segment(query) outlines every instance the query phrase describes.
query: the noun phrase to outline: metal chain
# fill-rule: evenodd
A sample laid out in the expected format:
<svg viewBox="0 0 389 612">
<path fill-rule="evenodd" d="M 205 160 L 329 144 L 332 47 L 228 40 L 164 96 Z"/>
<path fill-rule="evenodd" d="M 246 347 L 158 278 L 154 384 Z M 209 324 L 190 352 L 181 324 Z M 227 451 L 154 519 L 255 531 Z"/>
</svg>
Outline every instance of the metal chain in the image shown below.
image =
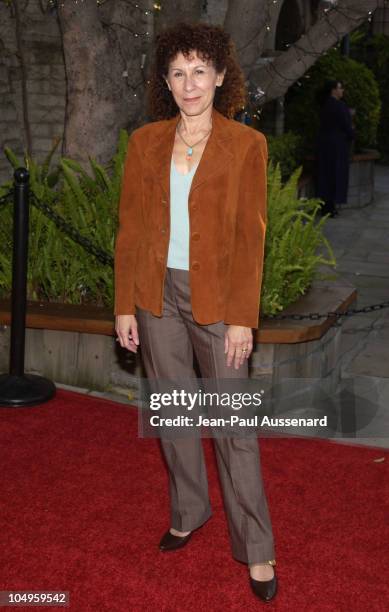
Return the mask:
<svg viewBox="0 0 389 612">
<path fill-rule="evenodd" d="M 380 303 L 357 309 L 355 308 L 347 310 L 343 312 L 338 312 L 330 311 L 326 313 L 292 314 L 272 314 L 266 315 L 266 318 L 274 320 L 283 320 L 287 319 L 298 320 L 298 321 L 307 319 L 312 320 L 316 320 L 333 317 L 338 319 L 342 317 L 353 316 L 359 314 L 363 314 L 384 309 L 389 307 L 389 301 L 385 301 Z"/>
<path fill-rule="evenodd" d="M 114 258 L 108 253 L 94 244 L 87 238 L 83 236 L 72 226 L 48 205 L 40 201 L 33 192 L 30 192 L 31 201 L 33 205 L 54 222 L 57 228 L 83 247 L 86 251 L 96 257 L 102 263 L 113 267 L 114 263 Z M 297 313 L 285 314 L 269 314 L 264 317 L 272 320 L 294 320 L 298 321 L 307 320 L 319 320 L 325 318 L 333 318 L 337 320 L 342 317 L 346 317 L 378 311 L 389 307 L 389 301 L 385 301 L 380 303 L 367 306 L 358 309 L 354 308 L 341 312 L 329 311 L 325 313 L 317 313 L 301 314 Z M 0 198 L 0 206 L 9 202 L 9 198 L 13 199 L 13 190 L 11 189 L 8 193 Z"/>
<path fill-rule="evenodd" d="M 51 220 L 52 220 L 58 229 L 68 235 L 75 242 L 79 244 L 89 253 L 96 257 L 99 261 L 105 265 L 109 265 L 113 267 L 114 263 L 113 257 L 102 249 L 91 242 L 92 241 L 79 233 L 79 232 L 57 213 L 47 204 L 39 200 L 32 191 L 30 194 L 32 204 Z"/>
<path fill-rule="evenodd" d="M 10 191 L 3 196 L 0 197 L 0 207 L 11 202 L 13 202 L 14 195 L 14 191 L 12 188 Z"/>
</svg>

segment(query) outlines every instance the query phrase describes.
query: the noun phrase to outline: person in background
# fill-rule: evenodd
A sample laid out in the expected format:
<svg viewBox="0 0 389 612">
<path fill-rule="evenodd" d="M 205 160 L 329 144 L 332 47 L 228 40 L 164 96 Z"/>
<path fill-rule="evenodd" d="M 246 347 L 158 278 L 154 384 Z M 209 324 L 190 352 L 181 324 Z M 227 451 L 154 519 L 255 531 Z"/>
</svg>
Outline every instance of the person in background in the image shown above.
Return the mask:
<svg viewBox="0 0 389 612">
<path fill-rule="evenodd" d="M 319 93 L 320 113 L 320 124 L 316 146 L 317 165 L 316 196 L 324 201 L 322 208 L 322 215 L 329 214 L 332 218 L 338 214 L 337 207 L 347 201 L 349 174 L 350 144 L 354 137 L 354 130 L 352 122 L 352 113 L 343 100 L 344 90 L 343 82 L 337 80 L 326 81 L 323 90 Z"/>
</svg>

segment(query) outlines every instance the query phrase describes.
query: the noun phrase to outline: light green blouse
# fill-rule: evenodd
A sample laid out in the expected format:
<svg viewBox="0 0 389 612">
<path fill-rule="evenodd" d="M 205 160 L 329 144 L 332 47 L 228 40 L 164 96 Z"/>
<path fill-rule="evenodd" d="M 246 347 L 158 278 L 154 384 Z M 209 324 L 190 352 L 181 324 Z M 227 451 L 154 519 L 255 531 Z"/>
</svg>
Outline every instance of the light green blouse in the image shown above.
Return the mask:
<svg viewBox="0 0 389 612">
<path fill-rule="evenodd" d="M 171 163 L 170 182 L 170 238 L 167 263 L 167 267 L 180 269 L 189 270 L 189 232 L 190 234 L 188 203 L 188 199 L 192 181 L 197 165 L 193 166 L 189 173 L 185 174 L 181 174 L 177 170 L 172 157 Z"/>
</svg>

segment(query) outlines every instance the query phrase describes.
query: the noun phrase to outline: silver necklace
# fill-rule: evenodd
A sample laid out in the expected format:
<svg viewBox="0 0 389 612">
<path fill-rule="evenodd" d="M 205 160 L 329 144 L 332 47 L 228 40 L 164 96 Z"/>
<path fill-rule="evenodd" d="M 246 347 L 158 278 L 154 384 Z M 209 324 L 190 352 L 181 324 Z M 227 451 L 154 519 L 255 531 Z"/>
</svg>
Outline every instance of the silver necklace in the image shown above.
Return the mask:
<svg viewBox="0 0 389 612">
<path fill-rule="evenodd" d="M 191 160 L 193 153 L 193 148 L 196 146 L 206 138 L 212 130 L 212 126 L 211 124 L 211 128 L 208 133 L 195 143 L 191 145 L 188 144 L 180 133 L 179 128 L 179 126 L 177 126 L 176 130 L 179 136 L 184 143 L 188 148 L 187 149 L 186 156 L 186 160 Z M 181 125 L 181 124 L 182 123 L 178 124 Z"/>
</svg>

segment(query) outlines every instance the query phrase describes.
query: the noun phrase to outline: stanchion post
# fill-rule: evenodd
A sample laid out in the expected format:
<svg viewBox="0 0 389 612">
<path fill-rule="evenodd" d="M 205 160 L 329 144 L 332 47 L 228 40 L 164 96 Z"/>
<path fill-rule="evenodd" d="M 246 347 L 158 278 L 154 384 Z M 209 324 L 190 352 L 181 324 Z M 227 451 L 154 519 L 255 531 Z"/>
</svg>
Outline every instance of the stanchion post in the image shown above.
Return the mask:
<svg viewBox="0 0 389 612">
<path fill-rule="evenodd" d="M 12 281 L 12 288 L 11 309 L 12 315 L 11 328 L 10 375 L 23 376 L 24 370 L 25 337 L 26 303 L 27 272 L 28 250 L 29 206 L 29 173 L 25 168 L 20 168 L 15 171 L 14 198 L 13 248 Z"/>
<path fill-rule="evenodd" d="M 56 389 L 52 381 L 40 376 L 24 373 L 25 332 L 26 314 L 26 302 L 28 250 L 29 208 L 29 174 L 26 168 L 17 168 L 14 174 L 14 206 L 12 284 L 11 309 L 11 338 L 9 375 L 0 375 L 0 406 L 16 407 L 31 406 L 46 402 L 55 395 Z"/>
</svg>

